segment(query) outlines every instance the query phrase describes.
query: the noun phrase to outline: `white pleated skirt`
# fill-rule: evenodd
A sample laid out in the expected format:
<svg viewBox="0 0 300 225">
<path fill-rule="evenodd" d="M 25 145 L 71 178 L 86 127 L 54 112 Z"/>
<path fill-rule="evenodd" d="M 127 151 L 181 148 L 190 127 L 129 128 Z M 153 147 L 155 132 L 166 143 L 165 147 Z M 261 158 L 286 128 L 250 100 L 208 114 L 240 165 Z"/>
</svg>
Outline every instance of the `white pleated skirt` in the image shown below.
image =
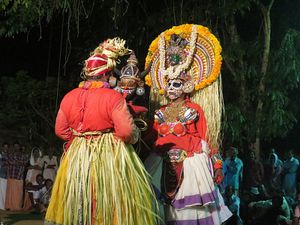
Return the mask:
<svg viewBox="0 0 300 225">
<path fill-rule="evenodd" d="M 186 158 L 183 163 L 183 171 L 184 177 L 182 183 L 170 205 L 164 204 L 164 212 L 161 212 L 161 216 L 164 216 L 167 225 L 219 225 L 233 215 L 225 205 L 224 201 L 218 189 L 213 180 L 213 170 L 211 160 L 205 152 L 200 154 L 194 154 L 194 156 Z M 163 164 L 163 159 L 156 154 L 152 154 L 145 160 L 145 166 L 147 170 L 152 177 L 152 184 L 158 192 L 161 191 L 161 179 Z"/>
</svg>

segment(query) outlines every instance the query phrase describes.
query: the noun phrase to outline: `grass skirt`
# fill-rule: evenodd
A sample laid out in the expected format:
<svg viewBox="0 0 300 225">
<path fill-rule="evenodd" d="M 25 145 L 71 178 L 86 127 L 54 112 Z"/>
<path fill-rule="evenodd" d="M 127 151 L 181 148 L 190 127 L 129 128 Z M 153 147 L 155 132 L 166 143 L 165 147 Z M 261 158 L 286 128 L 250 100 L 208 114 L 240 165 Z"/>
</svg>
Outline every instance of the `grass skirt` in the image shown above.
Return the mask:
<svg viewBox="0 0 300 225">
<path fill-rule="evenodd" d="M 45 219 L 45 225 L 75 225 L 79 224 L 88 225 L 154 225 L 158 218 L 155 212 L 154 196 L 149 181 L 149 177 L 136 153 L 131 145 L 127 145 L 123 142 L 114 138 L 113 134 L 107 133 L 95 138 L 87 139 L 84 137 L 76 137 L 63 157 L 57 175 L 53 188 L 50 202 Z"/>
</svg>

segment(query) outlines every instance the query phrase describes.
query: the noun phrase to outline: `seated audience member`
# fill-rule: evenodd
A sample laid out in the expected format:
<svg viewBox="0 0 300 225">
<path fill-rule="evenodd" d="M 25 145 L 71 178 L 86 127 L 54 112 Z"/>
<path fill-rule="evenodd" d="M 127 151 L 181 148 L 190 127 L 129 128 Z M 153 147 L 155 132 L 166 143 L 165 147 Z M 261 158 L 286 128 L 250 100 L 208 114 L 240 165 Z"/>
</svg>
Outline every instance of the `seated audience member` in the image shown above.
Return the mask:
<svg viewBox="0 0 300 225">
<path fill-rule="evenodd" d="M 297 195 L 297 204 L 294 210 L 294 216 L 292 225 L 300 225 L 300 192 L 298 192 Z"/>
<path fill-rule="evenodd" d="M 37 203 L 38 209 L 41 213 L 45 213 L 49 204 L 53 183 L 53 181 L 49 179 L 48 178 L 45 182 L 45 186 L 38 191 L 35 195 L 35 200 Z"/>
<path fill-rule="evenodd" d="M 249 204 L 250 213 L 252 214 L 253 218 L 252 223 L 249 224 L 263 225 L 267 224 L 278 225 L 284 225 L 291 224 L 290 215 L 290 209 L 288 204 L 284 196 L 280 194 L 275 194 L 271 199 L 263 201 L 253 202 Z"/>
<path fill-rule="evenodd" d="M 227 186 L 225 192 L 224 201 L 227 206 L 232 213 L 233 215 L 226 223 L 226 224 L 235 225 L 242 225 L 243 223 L 240 217 L 240 199 L 234 192 L 234 190 L 232 186 Z"/>
<path fill-rule="evenodd" d="M 40 174 L 39 173 L 36 177 L 36 181 L 32 183 L 28 183 L 25 188 L 25 191 L 28 192 L 29 197 L 31 201 L 32 206 L 36 206 L 37 202 L 35 200 L 37 194 L 44 186 L 44 179 L 42 175 Z"/>
</svg>

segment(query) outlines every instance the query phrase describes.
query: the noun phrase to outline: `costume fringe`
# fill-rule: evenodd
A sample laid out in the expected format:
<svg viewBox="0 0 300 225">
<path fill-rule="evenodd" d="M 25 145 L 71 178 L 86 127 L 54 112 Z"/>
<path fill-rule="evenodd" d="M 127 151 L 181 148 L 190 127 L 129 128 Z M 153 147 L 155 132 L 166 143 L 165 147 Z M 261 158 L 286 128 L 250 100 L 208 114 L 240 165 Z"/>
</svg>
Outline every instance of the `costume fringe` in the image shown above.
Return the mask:
<svg viewBox="0 0 300 225">
<path fill-rule="evenodd" d="M 218 79 L 213 83 L 205 88 L 200 90 L 194 94 L 191 98 L 192 102 L 196 103 L 200 105 L 204 112 L 207 124 L 207 135 L 206 137 L 209 144 L 213 149 L 219 149 L 221 141 L 221 121 L 223 113 L 225 112 L 224 108 L 224 104 L 222 88 L 221 74 Z"/>
<path fill-rule="evenodd" d="M 54 185 L 50 204 L 47 211 L 45 224 L 50 225 L 58 224 L 67 225 L 81 224 L 86 225 L 155 225 L 158 219 L 156 212 L 157 204 L 149 182 L 149 177 L 136 153 L 131 145 L 126 145 L 121 141 L 114 138 L 113 134 L 104 134 L 96 138 L 87 139 L 83 137 L 76 137 L 64 157 L 58 172 L 58 178 Z"/>
</svg>

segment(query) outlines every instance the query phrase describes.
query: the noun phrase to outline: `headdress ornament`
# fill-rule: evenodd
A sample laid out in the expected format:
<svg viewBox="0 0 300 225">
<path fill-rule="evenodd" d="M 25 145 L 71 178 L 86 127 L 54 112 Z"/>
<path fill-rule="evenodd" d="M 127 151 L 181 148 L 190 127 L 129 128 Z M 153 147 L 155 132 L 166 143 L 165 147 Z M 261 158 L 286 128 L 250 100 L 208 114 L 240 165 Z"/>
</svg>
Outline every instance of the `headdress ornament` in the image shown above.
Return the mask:
<svg viewBox="0 0 300 225">
<path fill-rule="evenodd" d="M 110 71 L 115 68 L 116 64 L 117 62 L 118 64 L 118 57 L 123 56 L 130 53 L 132 51 L 131 50 L 125 47 L 125 45 L 126 41 L 117 37 L 112 39 L 108 39 L 100 44 L 93 52 L 91 52 L 90 56 L 85 62 L 85 64 L 83 70 L 83 76 L 85 77 L 102 75 Z"/>
<path fill-rule="evenodd" d="M 165 89 L 167 79 L 181 78 L 183 75 L 193 80 L 195 91 L 197 91 L 206 87 L 213 83 L 219 77 L 222 62 L 221 51 L 221 47 L 216 37 L 210 32 L 208 28 L 200 25 L 190 24 L 183 24 L 185 25 L 175 26 L 170 29 L 163 32 L 152 42 L 149 48 L 145 67 L 152 61 L 152 64 L 150 72 L 146 78 L 147 84 L 157 91 Z"/>
<path fill-rule="evenodd" d="M 138 60 L 137 59 L 134 52 L 131 52 L 130 56 L 127 60 L 127 65 L 122 68 L 121 70 L 121 74 L 120 78 L 122 79 L 123 78 L 141 79 L 138 77 L 139 73 L 139 69 L 137 65 L 138 64 Z"/>
<path fill-rule="evenodd" d="M 138 95 L 143 95 L 145 92 L 144 86 L 144 82 L 141 79 L 141 74 L 137 65 L 138 61 L 136 57 L 134 52 L 132 51 L 129 58 L 127 59 L 127 63 L 120 71 L 116 69 L 115 70 L 115 71 L 120 78 L 118 85 L 115 89 L 120 92 L 127 95 L 127 96 L 131 96 L 134 92 Z"/>
</svg>

